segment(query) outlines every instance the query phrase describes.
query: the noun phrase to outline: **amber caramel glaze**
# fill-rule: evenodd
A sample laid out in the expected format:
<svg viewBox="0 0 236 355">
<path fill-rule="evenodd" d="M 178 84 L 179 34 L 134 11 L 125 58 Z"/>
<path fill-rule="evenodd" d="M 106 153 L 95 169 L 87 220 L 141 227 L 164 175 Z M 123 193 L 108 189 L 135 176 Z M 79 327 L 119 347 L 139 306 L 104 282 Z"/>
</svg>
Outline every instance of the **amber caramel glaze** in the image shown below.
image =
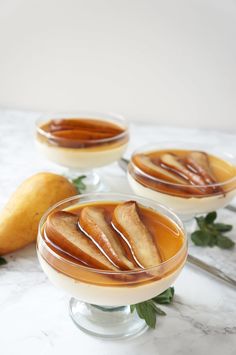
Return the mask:
<svg viewBox="0 0 236 355">
<path fill-rule="evenodd" d="M 132 157 L 133 167 L 131 164 L 129 167 L 129 172 L 134 179 L 145 187 L 150 188 L 159 192 L 175 196 L 187 198 L 194 197 L 200 198 L 208 196 L 217 195 L 223 194 L 232 190 L 236 188 L 236 179 L 234 180 L 236 176 L 236 167 L 230 163 L 220 158 L 213 155 L 207 154 L 210 168 L 212 175 L 216 181 L 216 183 L 222 184 L 219 189 L 214 192 L 210 193 L 203 193 L 201 190 L 197 191 L 194 185 L 188 185 L 186 180 L 186 185 L 167 183 L 169 181 L 159 180 L 156 176 L 151 175 L 149 169 L 144 166 L 140 164 L 138 158 L 139 154 L 137 154 Z M 169 150 L 163 150 L 147 152 L 146 151 L 145 156 L 149 157 L 154 163 L 158 165 L 162 155 L 168 153 L 176 155 L 178 158 L 183 159 L 187 157 L 189 150 L 182 150 L 173 149 Z M 135 169 L 136 166 L 139 169 Z M 154 179 L 150 178 L 153 176 Z"/>
<path fill-rule="evenodd" d="M 161 255 L 163 265 L 146 272 L 137 273 L 137 269 L 133 271 L 119 273 L 119 272 L 108 275 L 104 272 L 93 272 L 93 268 L 88 268 L 82 260 L 77 260 L 71 255 L 66 254 L 60 247 L 51 243 L 45 236 L 44 227 L 42 229 L 42 234 L 44 242 L 48 248 L 38 246 L 42 256 L 52 267 L 66 275 L 83 282 L 108 286 L 116 286 L 127 285 L 134 286 L 141 283 L 150 282 L 159 279 L 172 273 L 182 265 L 186 257 L 186 249 L 183 249 L 178 258 L 172 258 L 182 249 L 184 242 L 184 235 L 182 230 L 174 222 L 150 208 L 141 207 L 139 210 L 140 217 L 151 233 Z M 105 201 L 82 204 L 64 210 L 80 216 L 81 209 L 86 206 L 93 206 L 103 210 L 105 214 L 107 222 L 111 224 L 112 214 L 118 202 Z M 127 257 L 132 260 L 131 253 L 127 253 Z M 117 232 L 117 237 L 124 243 L 120 235 Z M 169 259 L 169 266 L 164 264 Z M 56 255 L 62 257 L 61 261 Z"/>
<path fill-rule="evenodd" d="M 50 145 L 68 148 L 82 148 L 105 147 L 124 145 L 128 140 L 128 133 L 125 128 L 112 122 L 100 119 L 80 118 L 76 119 L 53 119 L 39 126 L 37 133 L 38 140 L 49 145 Z"/>
</svg>

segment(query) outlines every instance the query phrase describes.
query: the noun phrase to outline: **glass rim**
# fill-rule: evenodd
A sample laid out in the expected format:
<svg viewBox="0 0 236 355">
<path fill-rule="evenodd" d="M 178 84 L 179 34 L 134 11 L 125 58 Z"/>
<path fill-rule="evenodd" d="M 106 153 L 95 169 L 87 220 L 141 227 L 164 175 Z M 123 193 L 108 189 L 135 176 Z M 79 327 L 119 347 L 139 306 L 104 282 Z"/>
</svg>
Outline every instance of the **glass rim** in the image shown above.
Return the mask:
<svg viewBox="0 0 236 355">
<path fill-rule="evenodd" d="M 103 112 L 88 110 L 77 110 L 79 111 L 57 112 L 46 112 L 39 117 L 35 120 L 36 130 L 39 134 L 49 139 L 55 139 L 55 136 L 49 132 L 44 131 L 39 125 L 44 119 L 46 122 L 51 120 L 49 119 L 78 119 L 80 118 L 109 121 L 113 123 L 117 123 L 117 124 L 121 123 L 124 130 L 125 131 L 112 137 L 99 139 L 95 139 L 89 142 L 93 144 L 102 143 L 108 143 L 121 138 L 125 137 L 129 132 L 129 127 L 128 120 L 123 116 L 115 113 L 109 112 Z M 66 142 L 71 139 L 65 138 L 56 137 L 58 142 Z M 89 141 L 88 140 L 80 140 L 83 144 Z M 79 117 L 83 115 L 88 115 L 92 117 Z M 115 122 L 116 120 L 121 122 Z"/>
<path fill-rule="evenodd" d="M 234 182 L 236 179 L 236 175 L 231 178 L 224 181 L 210 184 L 200 184 L 202 185 L 196 184 L 192 185 L 186 184 L 173 183 L 156 177 L 149 174 L 145 172 L 139 167 L 134 163 L 133 158 L 136 154 L 141 153 L 145 154 L 145 152 L 152 152 L 156 150 L 159 151 L 164 150 L 164 147 L 163 149 L 159 148 L 155 149 L 154 147 L 158 147 L 158 143 L 150 143 L 140 147 L 133 151 L 129 164 L 136 169 L 143 175 L 149 179 L 154 181 L 155 182 L 159 182 L 163 184 L 167 185 L 171 187 L 182 187 L 191 189 L 195 187 L 199 188 L 214 187 L 221 187 L 230 183 Z M 191 142 L 180 141 L 177 143 L 176 141 L 170 142 L 172 141 L 163 141 L 159 142 L 165 144 L 172 143 L 187 144 L 191 144 Z M 225 159 L 218 157 L 222 160 L 226 161 L 226 162 L 234 167 L 232 163 Z M 209 154 L 203 150 L 200 149 L 196 149 L 196 151 L 203 152 Z M 154 148 L 148 151 L 144 151 L 145 149 L 150 147 Z M 212 157 L 213 156 L 217 158 L 217 155 L 212 154 Z M 192 149 L 183 149 L 186 150 L 192 151 Z M 177 148 L 170 148 L 173 149 L 177 149 L 180 147 L 175 147 Z M 198 145 L 199 144 L 197 142 L 196 145 Z M 200 143 L 199 143 L 200 146 L 202 144 Z M 223 193 L 219 193 L 217 194 L 222 194 Z M 208 195 L 212 195 L 213 194 L 208 194 Z M 215 196 L 216 194 L 217 193 L 214 193 Z"/>
<path fill-rule="evenodd" d="M 144 198 L 133 194 L 121 193 L 107 193 L 99 192 L 97 193 L 90 193 L 78 195 L 73 196 L 62 200 L 50 207 L 44 214 L 41 218 L 39 223 L 38 230 L 37 242 L 36 247 L 42 258 L 43 256 L 38 249 L 39 238 L 43 245 L 53 256 L 67 264 L 74 266 L 79 269 L 99 274 L 112 275 L 127 274 L 138 274 L 151 271 L 156 270 L 170 264 L 178 258 L 186 248 L 186 256 L 187 254 L 187 245 L 188 243 L 187 232 L 183 223 L 176 213 L 169 208 L 150 199 Z M 140 200 L 150 202 L 155 205 L 160 209 L 166 212 L 171 215 L 171 217 L 157 210 L 157 212 L 163 215 L 178 227 L 182 231 L 184 239 L 183 243 L 179 250 L 172 257 L 157 265 L 147 268 L 128 270 L 124 270 L 116 271 L 110 270 L 98 269 L 84 265 L 81 265 L 77 263 L 67 259 L 57 253 L 49 247 L 43 238 L 41 232 L 44 224 L 49 214 L 62 205 L 81 199 L 88 197 L 94 197 L 94 201 L 92 200 L 87 200 L 93 202 L 100 202 L 95 197 L 101 196 L 107 196 L 108 198 L 106 201 L 109 201 L 109 195 L 115 196 L 116 198 L 123 197 L 133 200 Z M 83 203 L 87 203 L 84 200 Z M 174 219 L 170 218 L 174 216 Z M 44 260 L 48 263 L 46 259 Z"/>
</svg>

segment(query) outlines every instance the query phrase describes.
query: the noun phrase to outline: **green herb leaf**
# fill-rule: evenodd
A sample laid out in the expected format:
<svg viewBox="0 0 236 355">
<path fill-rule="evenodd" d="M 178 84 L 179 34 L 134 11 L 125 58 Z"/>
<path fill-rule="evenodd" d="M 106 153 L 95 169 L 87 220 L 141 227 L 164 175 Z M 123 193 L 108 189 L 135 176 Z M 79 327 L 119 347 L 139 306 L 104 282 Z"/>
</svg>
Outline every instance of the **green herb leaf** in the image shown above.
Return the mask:
<svg viewBox="0 0 236 355">
<path fill-rule="evenodd" d="M 232 248 L 235 244 L 230 238 L 221 234 L 229 231 L 233 229 L 232 225 L 221 223 L 214 223 L 217 217 L 217 212 L 209 212 L 206 217 L 201 216 L 195 218 L 199 229 L 195 231 L 191 234 L 191 239 L 195 245 L 200 246 L 208 246 L 212 247 L 216 245 L 217 246 L 223 249 L 228 249 Z"/>
<path fill-rule="evenodd" d="M 195 219 L 197 223 L 199 228 L 201 229 L 205 227 L 205 219 L 202 215 L 201 217 L 195 217 Z"/>
<path fill-rule="evenodd" d="M 3 257 L 0 257 L 0 265 L 4 265 L 8 263 L 7 262 Z"/>
<path fill-rule="evenodd" d="M 155 303 L 156 302 L 150 302 L 150 304 L 155 311 L 158 315 L 164 316 L 167 314 L 165 312 L 158 307 Z"/>
<path fill-rule="evenodd" d="M 83 181 L 86 177 L 86 175 L 82 175 L 72 180 L 72 182 L 76 187 L 78 191 L 78 193 L 82 193 L 86 190 L 86 186 L 84 182 Z"/>
<path fill-rule="evenodd" d="M 217 239 L 215 233 L 213 233 L 209 232 L 209 238 L 210 236 L 208 244 L 209 247 L 213 247 L 213 246 L 217 245 Z"/>
<path fill-rule="evenodd" d="M 169 288 L 159 295 L 153 298 L 154 301 L 159 304 L 169 304 L 173 301 L 174 293 L 174 287 L 171 287 Z"/>
<path fill-rule="evenodd" d="M 235 244 L 231 239 L 226 236 L 224 236 L 221 234 L 220 233 L 217 237 L 217 242 L 216 242 L 219 247 L 223 249 L 228 249 L 233 248 Z"/>
<path fill-rule="evenodd" d="M 136 305 L 136 310 L 140 318 L 145 320 L 146 323 L 149 327 L 154 329 L 156 325 L 156 313 L 151 304 L 147 301 L 145 302 L 143 302 Z"/>
<path fill-rule="evenodd" d="M 233 226 L 228 224 L 218 223 L 214 223 L 213 225 L 216 230 L 220 232 L 227 232 L 232 230 Z"/>
<path fill-rule="evenodd" d="M 130 305 L 131 314 L 132 313 L 135 311 L 135 305 Z"/>
<path fill-rule="evenodd" d="M 203 230 L 197 230 L 191 234 L 191 239 L 195 245 L 200 246 L 205 246 L 209 245 L 209 243 L 211 238 L 210 234 Z"/>
<path fill-rule="evenodd" d="M 134 305 L 130 305 L 130 309 L 132 314 L 136 309 L 138 316 L 142 319 L 144 319 L 147 325 L 151 328 L 155 328 L 156 324 L 156 319 L 158 315 L 161 316 L 165 316 L 166 314 L 165 312 L 156 305 L 156 303 L 164 304 L 168 304 L 172 302 L 173 300 L 174 293 L 174 289 L 175 288 L 171 287 L 159 295 L 149 300 Z"/>
<path fill-rule="evenodd" d="M 212 224 L 215 220 L 217 218 L 217 214 L 216 211 L 215 211 L 208 213 L 205 218 L 205 222 L 208 224 Z"/>
</svg>

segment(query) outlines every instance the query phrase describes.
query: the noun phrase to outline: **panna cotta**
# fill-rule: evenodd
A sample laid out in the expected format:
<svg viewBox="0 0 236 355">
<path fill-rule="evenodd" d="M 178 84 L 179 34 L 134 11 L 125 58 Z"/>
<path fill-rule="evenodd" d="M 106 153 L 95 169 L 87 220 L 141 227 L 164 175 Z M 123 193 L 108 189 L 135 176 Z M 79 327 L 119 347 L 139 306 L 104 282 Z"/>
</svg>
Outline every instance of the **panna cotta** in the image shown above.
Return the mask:
<svg viewBox="0 0 236 355">
<path fill-rule="evenodd" d="M 203 214 L 226 206 L 236 194 L 236 168 L 231 162 L 209 153 L 198 150 L 176 149 L 151 150 L 147 149 L 133 154 L 131 161 L 128 167 L 128 180 L 133 191 L 138 195 L 152 199 L 171 208 L 186 219 L 198 214 Z"/>
<path fill-rule="evenodd" d="M 71 198 L 52 209 L 45 215 L 40 225 L 37 246 L 39 259 L 43 269 L 53 284 L 63 289 L 78 300 L 92 304 L 108 306 L 119 306 L 138 303 L 154 297 L 168 288 L 178 276 L 186 260 L 187 248 L 186 237 L 181 223 L 175 215 L 163 207 L 159 207 L 153 202 L 133 196 L 110 194 L 106 199 L 106 194 L 101 194 L 89 195 Z"/>
<path fill-rule="evenodd" d="M 37 125 L 36 144 L 39 150 L 48 160 L 65 167 L 72 169 L 86 170 L 107 165 L 119 159 L 122 155 L 127 147 L 129 136 L 127 127 L 123 120 L 114 116 L 108 116 L 108 118 L 99 117 L 85 116 L 64 117 L 49 118 L 45 120 L 40 120 Z"/>
</svg>

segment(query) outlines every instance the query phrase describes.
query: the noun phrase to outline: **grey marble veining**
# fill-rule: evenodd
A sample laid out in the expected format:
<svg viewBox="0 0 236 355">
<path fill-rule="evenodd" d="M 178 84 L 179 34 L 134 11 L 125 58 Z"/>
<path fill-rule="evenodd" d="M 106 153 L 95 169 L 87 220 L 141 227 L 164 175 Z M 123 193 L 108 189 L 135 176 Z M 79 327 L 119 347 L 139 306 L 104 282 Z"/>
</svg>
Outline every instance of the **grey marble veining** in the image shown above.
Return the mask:
<svg viewBox="0 0 236 355">
<path fill-rule="evenodd" d="M 0 267 L 0 317 L 1 321 L 0 342 L 0 351 L 6 355 L 24 354 L 45 355 L 59 355 L 67 353 L 106 355 L 128 355 L 132 354 L 141 355 L 147 354 L 154 355 L 208 355 L 210 351 L 216 355 L 236 355 L 236 290 L 212 278 L 195 268 L 187 265 L 180 276 L 175 285 L 176 294 L 174 305 L 163 307 L 168 315 L 159 318 L 156 330 L 147 332 L 140 337 L 124 341 L 105 341 L 92 338 L 79 331 L 71 321 L 68 315 L 68 296 L 51 285 L 42 271 L 38 263 L 35 251 L 35 246 L 31 245 L 20 251 L 8 256 L 8 265 Z M 0 208 L 4 205 L 12 192 L 22 180 L 38 171 L 46 170 L 59 172 L 60 168 L 54 166 L 38 156 L 33 143 L 34 123 L 39 114 L 35 113 L 0 110 L 0 165 L 1 169 L 0 180 L 1 191 L 0 198 Z M 127 158 L 136 147 L 142 144 L 165 139 L 173 140 L 180 139 L 212 142 L 216 145 L 224 147 L 232 152 L 236 152 L 236 136 L 211 131 L 195 130 L 132 124 L 131 129 L 131 141 L 127 154 Z M 216 248 L 197 248 L 190 245 L 191 252 L 207 261 L 236 276 L 235 268 L 236 262 L 236 251 L 223 251 Z M 115 163 L 114 165 L 102 169 L 103 176 L 113 191 L 130 192 L 125 175 Z M 226 222 L 236 224 L 234 214 L 229 212 L 220 212 L 220 218 Z M 235 239 L 235 232 L 231 232 L 231 237 Z"/>
</svg>

